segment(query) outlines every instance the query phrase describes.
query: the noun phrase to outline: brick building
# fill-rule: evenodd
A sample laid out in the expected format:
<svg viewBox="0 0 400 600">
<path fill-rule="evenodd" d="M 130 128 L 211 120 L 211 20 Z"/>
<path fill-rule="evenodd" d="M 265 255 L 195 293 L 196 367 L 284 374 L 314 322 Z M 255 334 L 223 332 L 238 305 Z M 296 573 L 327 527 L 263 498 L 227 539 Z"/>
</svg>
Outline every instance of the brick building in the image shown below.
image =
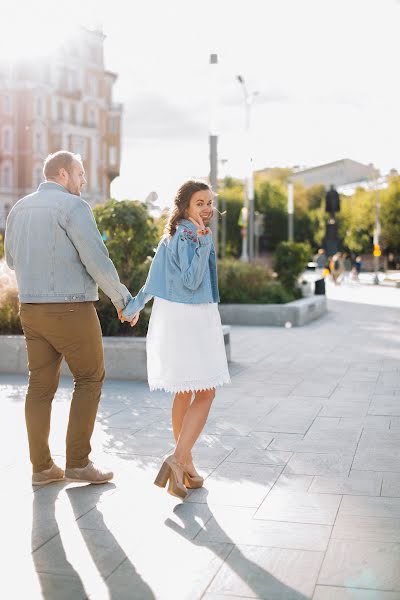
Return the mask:
<svg viewBox="0 0 400 600">
<path fill-rule="evenodd" d="M 0 230 L 4 228 L 6 216 L 12 205 L 20 198 L 36 189 L 42 179 L 42 161 L 49 153 L 62 149 L 73 151 L 82 155 L 88 182 L 83 195 L 92 205 L 102 202 L 110 196 L 110 183 L 119 174 L 120 158 L 122 105 L 113 103 L 112 92 L 117 75 L 104 69 L 103 35 L 101 31 L 82 29 L 52 53 L 51 57 L 38 61 L 23 60 L 13 64 L 0 64 Z"/>
</svg>

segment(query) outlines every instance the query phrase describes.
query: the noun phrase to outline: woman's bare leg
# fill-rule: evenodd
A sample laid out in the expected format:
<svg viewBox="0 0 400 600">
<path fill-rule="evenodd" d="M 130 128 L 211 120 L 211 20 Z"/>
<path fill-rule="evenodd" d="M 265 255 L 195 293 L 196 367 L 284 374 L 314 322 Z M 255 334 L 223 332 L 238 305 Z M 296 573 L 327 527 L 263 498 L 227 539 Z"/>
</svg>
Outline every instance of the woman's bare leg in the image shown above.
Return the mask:
<svg viewBox="0 0 400 600">
<path fill-rule="evenodd" d="M 191 451 L 193 447 L 204 427 L 215 395 L 215 389 L 196 392 L 194 400 L 187 409 L 186 413 L 183 420 L 176 447 L 174 454 L 178 462 L 183 464 L 187 462 L 191 463 Z"/>
<path fill-rule="evenodd" d="M 172 407 L 172 420 L 173 434 L 176 442 L 177 442 L 181 431 L 183 421 L 187 411 L 191 403 L 193 392 L 188 392 L 176 393 L 174 399 Z"/>
</svg>

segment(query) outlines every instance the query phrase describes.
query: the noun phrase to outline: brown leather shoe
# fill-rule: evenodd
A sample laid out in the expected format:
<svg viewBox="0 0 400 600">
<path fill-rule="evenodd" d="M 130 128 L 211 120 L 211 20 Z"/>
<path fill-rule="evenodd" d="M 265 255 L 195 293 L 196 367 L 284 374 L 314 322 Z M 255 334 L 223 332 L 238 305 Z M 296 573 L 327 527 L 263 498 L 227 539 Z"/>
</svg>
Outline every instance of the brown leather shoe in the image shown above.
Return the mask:
<svg viewBox="0 0 400 600">
<path fill-rule="evenodd" d="M 89 460 L 88 466 L 81 468 L 67 468 L 65 472 L 65 477 L 68 482 L 84 482 L 94 484 L 103 484 L 109 482 L 114 476 L 113 472 L 109 471 L 109 472 L 100 470 L 100 469 L 95 467 L 93 463 Z"/>
</svg>

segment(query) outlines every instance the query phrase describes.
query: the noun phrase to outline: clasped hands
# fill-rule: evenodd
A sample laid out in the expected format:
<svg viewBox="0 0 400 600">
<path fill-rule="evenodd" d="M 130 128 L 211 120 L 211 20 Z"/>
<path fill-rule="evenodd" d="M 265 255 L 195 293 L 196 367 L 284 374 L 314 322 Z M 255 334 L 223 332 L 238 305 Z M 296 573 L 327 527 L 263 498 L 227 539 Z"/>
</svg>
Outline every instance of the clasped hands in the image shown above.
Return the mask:
<svg viewBox="0 0 400 600">
<path fill-rule="evenodd" d="M 124 309 L 118 309 L 117 311 L 119 320 L 123 323 L 123 322 L 127 322 L 130 323 L 131 327 L 134 327 L 136 324 L 139 318 L 140 314 L 140 312 L 137 313 L 130 319 L 125 318 L 122 314 L 122 313 Z"/>
</svg>

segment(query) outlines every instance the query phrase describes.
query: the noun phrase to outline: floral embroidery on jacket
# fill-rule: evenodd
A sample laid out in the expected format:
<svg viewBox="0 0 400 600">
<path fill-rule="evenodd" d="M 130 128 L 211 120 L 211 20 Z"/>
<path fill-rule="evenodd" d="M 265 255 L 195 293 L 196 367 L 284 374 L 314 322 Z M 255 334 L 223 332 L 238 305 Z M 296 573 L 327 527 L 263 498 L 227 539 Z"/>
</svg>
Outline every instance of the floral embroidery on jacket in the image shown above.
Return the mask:
<svg viewBox="0 0 400 600">
<path fill-rule="evenodd" d="M 198 239 L 193 231 L 185 227 L 184 228 L 183 230 L 180 234 L 180 238 L 183 242 L 186 238 L 186 240 L 190 240 L 195 243 L 198 243 Z"/>
</svg>

